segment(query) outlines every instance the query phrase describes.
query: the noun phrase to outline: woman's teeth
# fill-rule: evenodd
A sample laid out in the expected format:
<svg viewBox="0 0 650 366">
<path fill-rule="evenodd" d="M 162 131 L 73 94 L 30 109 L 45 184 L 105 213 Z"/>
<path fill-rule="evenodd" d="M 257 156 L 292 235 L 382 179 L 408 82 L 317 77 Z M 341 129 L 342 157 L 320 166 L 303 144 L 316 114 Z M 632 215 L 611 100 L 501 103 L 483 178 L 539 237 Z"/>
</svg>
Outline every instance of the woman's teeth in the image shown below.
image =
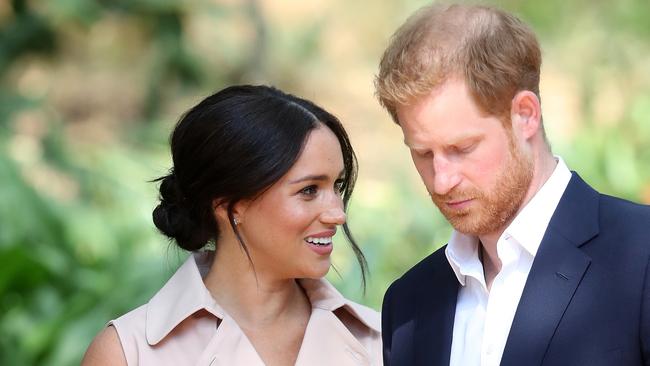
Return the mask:
<svg viewBox="0 0 650 366">
<path fill-rule="evenodd" d="M 314 237 L 307 237 L 305 240 L 310 243 L 318 245 L 328 245 L 332 243 L 332 237 L 322 237 L 318 238 Z"/>
</svg>

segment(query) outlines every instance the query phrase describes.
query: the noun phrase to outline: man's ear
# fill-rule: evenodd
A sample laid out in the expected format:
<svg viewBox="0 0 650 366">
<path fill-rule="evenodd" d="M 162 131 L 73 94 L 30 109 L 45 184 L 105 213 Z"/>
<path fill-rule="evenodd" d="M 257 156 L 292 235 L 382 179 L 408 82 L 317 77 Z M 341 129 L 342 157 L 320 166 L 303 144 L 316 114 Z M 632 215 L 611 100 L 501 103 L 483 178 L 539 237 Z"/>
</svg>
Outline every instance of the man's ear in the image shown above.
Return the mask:
<svg viewBox="0 0 650 366">
<path fill-rule="evenodd" d="M 525 140 L 528 140 L 541 131 L 541 107 L 539 99 L 535 93 L 527 90 L 521 90 L 513 98 L 511 104 L 511 117 L 513 129 L 520 136 Z"/>
</svg>

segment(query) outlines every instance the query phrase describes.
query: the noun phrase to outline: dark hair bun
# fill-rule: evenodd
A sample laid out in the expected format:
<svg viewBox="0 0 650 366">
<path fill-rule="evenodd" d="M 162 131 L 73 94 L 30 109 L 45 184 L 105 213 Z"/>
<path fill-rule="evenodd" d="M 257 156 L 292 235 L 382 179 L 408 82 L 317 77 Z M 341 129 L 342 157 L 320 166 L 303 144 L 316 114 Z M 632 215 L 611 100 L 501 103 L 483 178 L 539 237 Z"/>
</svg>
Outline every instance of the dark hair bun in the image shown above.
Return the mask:
<svg viewBox="0 0 650 366">
<path fill-rule="evenodd" d="M 190 251 L 198 250 L 205 245 L 208 239 L 199 226 L 196 221 L 190 217 L 190 212 L 186 209 L 184 196 L 178 184 L 174 172 L 161 179 L 160 190 L 160 204 L 153 210 L 153 221 L 157 228 L 165 235 L 171 239 L 174 239 L 181 248 Z"/>
</svg>

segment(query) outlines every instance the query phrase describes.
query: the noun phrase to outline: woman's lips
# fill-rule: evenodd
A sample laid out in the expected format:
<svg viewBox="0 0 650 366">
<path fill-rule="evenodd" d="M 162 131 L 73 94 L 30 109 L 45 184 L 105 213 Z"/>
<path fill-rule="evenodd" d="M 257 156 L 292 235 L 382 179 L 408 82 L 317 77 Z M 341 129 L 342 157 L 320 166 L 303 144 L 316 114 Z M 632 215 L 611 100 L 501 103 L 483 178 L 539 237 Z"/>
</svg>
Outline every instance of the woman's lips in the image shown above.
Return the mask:
<svg viewBox="0 0 650 366">
<path fill-rule="evenodd" d="M 315 252 L 320 255 L 329 255 L 333 249 L 333 245 L 332 238 L 337 231 L 334 230 L 327 231 L 310 235 L 304 239 L 309 248 Z"/>
<path fill-rule="evenodd" d="M 329 255 L 333 250 L 333 243 L 331 242 L 327 244 L 316 244 L 305 241 L 308 247 L 316 253 L 320 255 Z"/>
</svg>

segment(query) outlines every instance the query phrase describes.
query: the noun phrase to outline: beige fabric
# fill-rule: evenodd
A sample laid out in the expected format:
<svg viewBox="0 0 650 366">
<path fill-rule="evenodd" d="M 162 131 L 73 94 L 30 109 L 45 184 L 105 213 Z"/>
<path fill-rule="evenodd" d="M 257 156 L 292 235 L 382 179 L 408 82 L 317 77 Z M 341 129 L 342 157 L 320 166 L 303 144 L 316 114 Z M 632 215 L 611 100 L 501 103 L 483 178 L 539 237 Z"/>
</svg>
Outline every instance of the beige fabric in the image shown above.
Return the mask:
<svg viewBox="0 0 650 366">
<path fill-rule="evenodd" d="M 202 275 L 206 273 L 208 266 L 206 254 L 198 253 L 189 257 L 157 294 L 146 304 L 110 322 L 117 330 L 128 365 L 203 365 L 207 366 L 236 365 L 256 366 L 264 364 L 250 342 L 234 320 L 220 307 L 203 284 Z M 304 279 L 299 281 L 312 303 L 312 311 L 296 364 L 300 366 L 337 365 L 381 365 L 380 315 L 375 311 L 345 299 L 333 286 L 323 279 L 318 280 Z"/>
</svg>

